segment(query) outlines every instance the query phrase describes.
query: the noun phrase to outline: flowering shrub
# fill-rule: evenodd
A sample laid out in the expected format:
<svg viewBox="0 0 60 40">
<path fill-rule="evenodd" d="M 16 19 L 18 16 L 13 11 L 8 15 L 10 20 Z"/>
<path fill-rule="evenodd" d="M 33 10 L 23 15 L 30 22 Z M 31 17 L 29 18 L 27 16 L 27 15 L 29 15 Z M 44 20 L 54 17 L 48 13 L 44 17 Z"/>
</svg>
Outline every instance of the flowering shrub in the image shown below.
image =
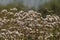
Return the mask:
<svg viewBox="0 0 60 40">
<path fill-rule="evenodd" d="M 46 18 L 44 18 L 42 17 L 42 14 L 32 10 L 30 10 L 28 12 L 24 12 L 22 9 L 21 11 L 17 12 L 18 9 L 17 8 L 12 8 L 12 9 L 10 9 L 10 11 L 8 11 L 5 9 L 0 12 L 0 40 L 60 40 L 60 36 L 59 36 L 60 35 L 60 17 L 58 15 L 55 15 L 53 14 L 53 15 L 46 15 Z M 15 12 L 16 11 L 16 12 Z"/>
</svg>

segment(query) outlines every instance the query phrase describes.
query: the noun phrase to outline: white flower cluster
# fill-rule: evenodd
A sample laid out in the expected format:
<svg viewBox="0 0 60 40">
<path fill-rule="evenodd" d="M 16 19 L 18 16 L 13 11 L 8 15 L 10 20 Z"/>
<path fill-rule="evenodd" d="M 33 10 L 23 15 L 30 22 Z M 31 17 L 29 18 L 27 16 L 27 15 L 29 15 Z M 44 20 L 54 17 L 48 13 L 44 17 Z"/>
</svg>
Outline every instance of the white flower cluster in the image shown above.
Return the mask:
<svg viewBox="0 0 60 40">
<path fill-rule="evenodd" d="M 13 12 L 19 10 L 16 8 L 14 8 L 9 10 L 12 10 L 12 12 L 10 11 L 8 11 L 5 9 L 0 12 L 1 17 L 0 15 L 0 40 L 54 40 L 54 36 L 57 40 L 57 38 L 60 39 L 60 38 L 57 37 L 60 37 L 59 34 L 60 36 L 60 17 L 57 15 L 46 15 L 46 18 L 43 18 L 41 13 L 35 12 L 37 11 L 30 10 L 27 12 L 25 12 L 22 10 L 18 12 Z M 4 13 L 4 14 L 3 15 L 3 13 Z"/>
</svg>

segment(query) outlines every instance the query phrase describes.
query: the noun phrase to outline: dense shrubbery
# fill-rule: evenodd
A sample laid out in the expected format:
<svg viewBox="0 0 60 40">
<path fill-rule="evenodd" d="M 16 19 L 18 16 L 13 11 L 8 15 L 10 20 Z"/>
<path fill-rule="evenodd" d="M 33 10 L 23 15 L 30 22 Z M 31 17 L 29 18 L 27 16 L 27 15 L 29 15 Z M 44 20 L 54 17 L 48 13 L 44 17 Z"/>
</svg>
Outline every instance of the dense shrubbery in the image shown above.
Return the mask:
<svg viewBox="0 0 60 40">
<path fill-rule="evenodd" d="M 17 8 L 10 8 L 9 11 L 6 9 L 1 10 L 0 15 L 0 40 L 60 40 L 60 17 L 56 15 L 52 14 L 54 15 L 46 15 L 46 17 L 44 18 L 42 17 L 42 13 L 39 13 L 35 11 L 31 10 L 29 10 L 26 12 L 22 10 L 20 11 L 19 9 L 19 12 Z"/>
<path fill-rule="evenodd" d="M 29 10 L 27 7 L 23 6 L 22 4 L 18 4 L 17 6 L 16 4 L 14 5 L 14 4 L 11 5 L 10 3 L 9 5 L 6 6 L 0 6 L 0 40 L 60 40 L 60 16 L 58 15 L 56 15 L 60 13 L 60 9 L 59 9 L 60 7 L 57 4 L 56 5 L 53 3 L 53 4 L 49 4 L 49 6 L 46 7 L 45 4 L 44 7 L 40 9 L 38 9 L 38 12 L 34 11 L 33 10 L 36 10 L 34 8 L 32 8 L 33 10 Z M 50 5 L 52 5 L 50 6 Z M 23 11 L 23 10 L 25 10 Z M 15 8 L 16 7 L 16 8 Z M 39 12 L 39 13 L 38 13 Z"/>
</svg>

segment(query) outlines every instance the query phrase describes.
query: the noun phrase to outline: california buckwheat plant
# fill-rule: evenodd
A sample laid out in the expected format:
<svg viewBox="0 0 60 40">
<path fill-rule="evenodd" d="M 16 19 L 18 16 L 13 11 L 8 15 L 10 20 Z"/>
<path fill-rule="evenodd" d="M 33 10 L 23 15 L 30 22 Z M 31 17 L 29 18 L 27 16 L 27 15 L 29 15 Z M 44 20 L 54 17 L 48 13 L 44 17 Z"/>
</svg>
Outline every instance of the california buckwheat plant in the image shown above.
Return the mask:
<svg viewBox="0 0 60 40">
<path fill-rule="evenodd" d="M 46 15 L 46 18 L 44 18 L 42 17 L 42 13 L 39 13 L 35 11 L 31 10 L 27 11 L 29 12 L 22 11 L 24 10 L 16 11 L 19 9 L 15 8 L 11 8 L 10 11 L 9 11 L 5 9 L 3 9 L 0 13 L 0 40 L 60 40 L 60 17 L 57 15 L 52 14 L 54 15 Z"/>
</svg>

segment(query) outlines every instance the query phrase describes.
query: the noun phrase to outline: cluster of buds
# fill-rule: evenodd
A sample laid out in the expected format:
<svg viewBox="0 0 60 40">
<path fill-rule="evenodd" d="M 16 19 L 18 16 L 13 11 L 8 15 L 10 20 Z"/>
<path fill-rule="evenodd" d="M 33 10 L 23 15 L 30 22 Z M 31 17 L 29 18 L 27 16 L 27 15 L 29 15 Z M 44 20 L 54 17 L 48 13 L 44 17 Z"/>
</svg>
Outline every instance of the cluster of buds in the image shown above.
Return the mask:
<svg viewBox="0 0 60 40">
<path fill-rule="evenodd" d="M 23 10 L 19 11 L 18 10 L 17 8 L 11 8 L 13 9 L 9 9 L 11 10 L 9 11 L 5 9 L 0 12 L 0 16 L 1 14 L 0 19 L 0 39 L 3 40 L 50 40 L 48 39 L 53 40 L 54 36 L 56 37 L 57 39 L 58 35 L 60 38 L 59 34 L 60 36 L 60 17 L 57 15 L 52 14 L 54 15 L 46 15 L 46 18 L 44 18 L 42 17 L 42 13 L 39 13 L 35 11 L 31 10 L 27 11 L 29 12 L 24 12 Z M 3 13 L 4 13 L 4 14 L 3 15 Z M 54 35 L 54 34 L 55 34 L 55 35 Z"/>
</svg>

